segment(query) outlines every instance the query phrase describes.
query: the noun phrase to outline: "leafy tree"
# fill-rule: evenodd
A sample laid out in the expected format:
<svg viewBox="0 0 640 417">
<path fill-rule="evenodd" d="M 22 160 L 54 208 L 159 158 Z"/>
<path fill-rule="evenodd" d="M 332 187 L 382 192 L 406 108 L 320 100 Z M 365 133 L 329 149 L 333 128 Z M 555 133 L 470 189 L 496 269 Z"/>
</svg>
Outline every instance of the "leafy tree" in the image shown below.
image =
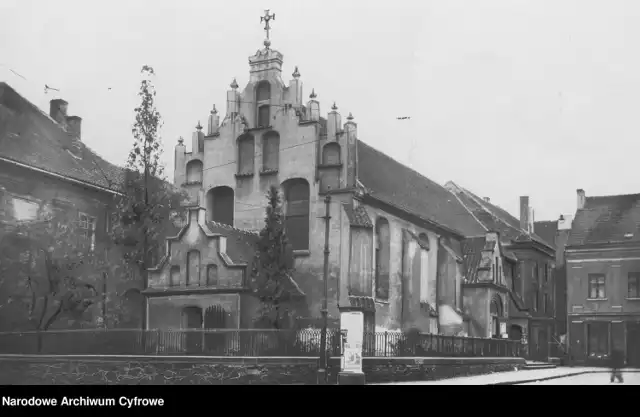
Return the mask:
<svg viewBox="0 0 640 417">
<path fill-rule="evenodd" d="M 157 262 L 165 244 L 164 237 L 176 231 L 171 221 L 177 210 L 181 216 L 180 203 L 185 199 L 184 195 L 164 180 L 164 168 L 161 161 L 163 150 L 159 131 L 163 125 L 162 118 L 155 104 L 156 92 L 152 79 L 155 75 L 153 68 L 145 65 L 141 71 L 143 77 L 138 94 L 141 103 L 134 109 L 135 119 L 132 129 L 134 140 L 128 159 L 121 189 L 123 196 L 117 202 L 117 208 L 113 221 L 113 232 L 115 240 L 124 252 L 124 262 L 138 269 L 144 288 L 148 286 L 147 269 Z M 147 310 L 143 307 L 143 315 Z M 143 324 L 147 320 L 143 317 Z"/>
<path fill-rule="evenodd" d="M 85 229 L 65 211 L 52 211 L 46 203 L 41 203 L 38 220 L 19 222 L 5 222 L 0 233 L 0 312 L 4 322 L 3 328 L 46 331 L 56 324 L 66 319 L 72 326 L 81 326 L 93 321 L 95 317 L 102 317 L 91 314 L 91 308 L 104 300 L 103 281 L 109 273 L 110 266 L 84 233 Z"/>
<path fill-rule="evenodd" d="M 285 233 L 280 194 L 277 187 L 271 186 L 267 194 L 268 203 L 266 210 L 265 225 L 256 244 L 256 250 L 252 270 L 252 284 L 254 293 L 262 303 L 258 313 L 257 325 L 280 329 L 285 325 L 289 312 L 285 304 L 290 298 L 294 286 L 292 276 L 294 271 L 292 252 Z"/>
</svg>

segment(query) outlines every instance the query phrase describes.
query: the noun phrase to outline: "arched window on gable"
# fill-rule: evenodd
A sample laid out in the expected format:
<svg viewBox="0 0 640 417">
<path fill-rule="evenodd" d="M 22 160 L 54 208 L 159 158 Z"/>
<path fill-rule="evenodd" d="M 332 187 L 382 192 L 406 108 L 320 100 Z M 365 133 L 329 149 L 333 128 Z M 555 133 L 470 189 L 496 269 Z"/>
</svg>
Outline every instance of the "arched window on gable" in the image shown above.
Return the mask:
<svg viewBox="0 0 640 417">
<path fill-rule="evenodd" d="M 270 126 L 270 112 L 271 86 L 269 82 L 265 80 L 258 82 L 256 89 L 256 127 L 266 127 Z"/>
<path fill-rule="evenodd" d="M 255 146 L 255 141 L 252 135 L 247 134 L 239 137 L 237 142 L 238 146 L 238 174 L 254 174 Z"/>
<path fill-rule="evenodd" d="M 325 145 L 322 149 L 322 163 L 320 171 L 320 192 L 326 192 L 330 190 L 335 190 L 340 188 L 341 172 L 341 152 L 340 145 L 334 141 Z"/>
<path fill-rule="evenodd" d="M 420 302 L 430 302 L 429 295 L 429 241 L 428 237 L 426 233 L 421 233 L 418 237 L 418 241 L 420 248 Z"/>
<path fill-rule="evenodd" d="M 234 191 L 231 187 L 225 186 L 219 186 L 209 190 L 207 193 L 207 202 L 206 206 L 207 210 L 207 220 L 231 226 L 234 226 L 234 218 L 235 200 Z"/>
<path fill-rule="evenodd" d="M 390 261 L 390 229 L 388 219 L 381 217 L 376 220 L 375 231 L 376 239 L 375 244 L 375 295 L 377 299 L 386 300 L 389 298 L 389 283 Z"/>
<path fill-rule="evenodd" d="M 285 181 L 282 185 L 284 190 L 285 202 L 285 230 L 289 241 L 293 250 L 309 250 L 310 208 L 310 187 L 306 180 L 297 178 Z"/>
<path fill-rule="evenodd" d="M 262 142 L 262 147 L 263 171 L 273 171 L 278 170 L 279 167 L 280 137 L 278 133 L 274 131 L 271 131 L 266 133 L 263 137 Z"/>
<path fill-rule="evenodd" d="M 200 252 L 197 250 L 192 250 L 187 253 L 187 278 L 187 286 L 195 286 L 199 285 L 200 281 Z"/>
<path fill-rule="evenodd" d="M 203 163 L 199 160 L 192 160 L 187 163 L 186 169 L 187 173 L 187 183 L 190 184 L 198 183 L 202 183 L 203 177 Z"/>
<path fill-rule="evenodd" d="M 490 314 L 492 322 L 491 331 L 491 337 L 500 337 L 500 318 L 504 315 L 502 298 L 497 294 L 495 294 L 491 301 L 490 306 Z"/>
</svg>

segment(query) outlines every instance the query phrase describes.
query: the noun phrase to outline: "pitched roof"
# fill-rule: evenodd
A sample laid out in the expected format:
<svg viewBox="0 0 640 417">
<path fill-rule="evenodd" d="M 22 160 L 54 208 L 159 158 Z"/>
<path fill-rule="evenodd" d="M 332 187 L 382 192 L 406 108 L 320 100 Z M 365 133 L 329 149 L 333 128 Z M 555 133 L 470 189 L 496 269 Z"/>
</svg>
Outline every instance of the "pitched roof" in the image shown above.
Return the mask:
<svg viewBox="0 0 640 417">
<path fill-rule="evenodd" d="M 584 208 L 577 211 L 573 222 L 568 245 L 578 245 L 598 243 L 630 241 L 640 241 L 640 194 L 631 194 L 627 195 L 618 195 L 586 197 Z"/>
<path fill-rule="evenodd" d="M 226 252 L 235 264 L 247 264 L 251 265 L 255 252 L 255 245 L 259 238 L 258 234 L 252 232 L 239 229 L 226 225 L 210 221 L 206 223 L 209 230 L 213 233 L 222 235 L 226 237 Z"/>
<path fill-rule="evenodd" d="M 551 247 L 556 248 L 555 240 L 558 229 L 558 220 L 552 221 L 544 221 L 534 222 L 534 232 L 547 242 Z"/>
<path fill-rule="evenodd" d="M 368 214 L 364 206 L 359 205 L 354 208 L 351 204 L 343 204 L 342 206 L 349 220 L 351 226 L 356 227 L 371 228 L 373 227 L 373 223 Z"/>
<path fill-rule="evenodd" d="M 547 242 L 535 233 L 528 233 L 520 228 L 520 221 L 505 210 L 487 201 L 482 199 L 473 193 L 463 188 L 452 182 L 448 182 L 446 187 L 456 196 L 467 211 L 475 221 L 483 226 L 485 230 L 496 231 L 500 233 L 501 241 L 506 243 L 511 242 L 535 241 L 546 246 L 551 247 Z M 473 236 L 474 230 L 461 230 L 467 236 Z"/>
<path fill-rule="evenodd" d="M 123 169 L 106 161 L 99 156 L 85 144 L 81 143 L 82 158 L 75 157 L 64 147 L 70 142 L 68 133 L 56 122 L 32 103 L 17 93 L 14 89 L 4 82 L 0 82 L 0 157 L 89 184 L 111 189 L 115 188 L 122 178 Z"/>
<path fill-rule="evenodd" d="M 484 233 L 484 229 L 472 219 L 457 199 L 442 186 L 400 163 L 383 153 L 361 141 L 358 141 L 358 179 L 372 196 L 382 201 L 423 219 L 437 223 L 448 228 L 473 235 L 479 235 Z"/>
</svg>

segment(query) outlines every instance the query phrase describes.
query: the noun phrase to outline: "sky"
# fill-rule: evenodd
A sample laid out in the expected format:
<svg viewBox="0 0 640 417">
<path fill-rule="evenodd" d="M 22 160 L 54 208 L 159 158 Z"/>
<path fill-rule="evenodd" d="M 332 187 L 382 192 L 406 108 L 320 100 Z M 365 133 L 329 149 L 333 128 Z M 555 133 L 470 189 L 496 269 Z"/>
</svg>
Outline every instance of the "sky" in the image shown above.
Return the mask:
<svg viewBox="0 0 640 417">
<path fill-rule="evenodd" d="M 151 65 L 156 72 L 157 106 L 164 119 L 162 134 L 168 176 L 173 174 L 173 148 L 181 135 L 188 145 L 199 120 L 204 126 L 212 105 L 225 112 L 227 89 L 235 76 L 242 87 L 249 79 L 248 57 L 260 49 L 265 36 L 260 19 L 267 7 L 276 15 L 271 32 L 272 48 L 284 54 L 283 80 L 288 84 L 295 65 L 299 68 L 306 98 L 314 87 L 325 115 L 335 100 L 343 119 L 351 112 L 357 122 L 359 138 L 442 185 L 451 180 L 519 216 L 519 196 L 529 195 L 537 220 L 551 220 L 575 212 L 577 187 L 585 190 L 587 195 L 640 193 L 637 171 L 640 125 L 640 0 L 449 0 L 341 1 L 244 0 L 231 3 L 212 0 L 109 0 L 0 0 L 0 78 L 47 113 L 50 99 L 62 98 L 69 102 L 69 115 L 82 116 L 83 141 L 107 160 L 123 165 L 133 140 L 131 133 L 142 65 Z M 44 83 L 61 91 L 44 93 Z"/>
</svg>

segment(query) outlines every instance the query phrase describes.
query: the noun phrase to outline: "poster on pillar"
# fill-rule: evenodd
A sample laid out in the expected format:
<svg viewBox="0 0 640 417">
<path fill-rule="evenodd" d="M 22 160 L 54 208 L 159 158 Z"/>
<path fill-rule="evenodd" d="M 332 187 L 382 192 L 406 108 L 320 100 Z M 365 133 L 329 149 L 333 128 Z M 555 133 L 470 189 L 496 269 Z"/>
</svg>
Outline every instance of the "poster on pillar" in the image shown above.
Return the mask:
<svg viewBox="0 0 640 417">
<path fill-rule="evenodd" d="M 344 341 L 342 361 L 342 372 L 349 372 L 362 373 L 362 350 L 363 340 L 364 320 L 362 312 L 341 312 L 340 325 L 341 333 L 347 336 L 342 340 Z"/>
</svg>

